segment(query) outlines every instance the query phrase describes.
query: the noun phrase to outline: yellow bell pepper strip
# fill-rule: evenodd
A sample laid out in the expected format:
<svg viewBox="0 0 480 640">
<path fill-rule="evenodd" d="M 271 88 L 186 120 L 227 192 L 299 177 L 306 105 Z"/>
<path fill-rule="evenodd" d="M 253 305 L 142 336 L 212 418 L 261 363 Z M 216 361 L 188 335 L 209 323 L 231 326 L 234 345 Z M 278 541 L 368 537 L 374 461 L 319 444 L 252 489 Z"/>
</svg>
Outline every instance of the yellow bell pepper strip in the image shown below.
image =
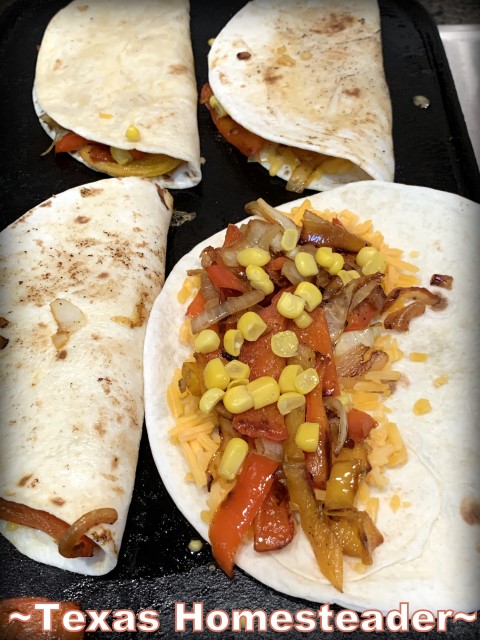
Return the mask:
<svg viewBox="0 0 480 640">
<path fill-rule="evenodd" d="M 145 156 L 139 159 L 131 161 L 124 165 L 120 165 L 112 159 L 112 161 L 105 159 L 97 159 L 96 145 L 87 145 L 79 148 L 78 152 L 87 165 L 102 172 L 114 177 L 135 176 L 150 178 L 166 174 L 176 169 L 183 161 L 163 154 L 145 154 Z"/>
<path fill-rule="evenodd" d="M 274 475 L 280 463 L 252 452 L 246 458 L 234 487 L 214 513 L 209 529 L 209 536 L 213 555 L 218 564 L 229 577 L 233 577 L 233 570 L 236 553 L 248 529 L 251 525 L 274 482 Z"/>
<path fill-rule="evenodd" d="M 297 506 L 302 528 L 312 548 L 320 570 L 336 589 L 342 592 L 343 584 L 343 559 L 342 546 L 336 537 L 328 517 L 319 510 L 308 476 L 307 469 L 303 463 L 293 462 L 284 462 L 284 469 L 291 503 Z"/>
<path fill-rule="evenodd" d="M 313 483 L 314 487 L 322 490 L 326 488 L 326 484 L 330 474 L 331 464 L 331 443 L 330 428 L 323 401 L 323 379 L 325 375 L 327 363 L 321 356 L 317 356 L 316 369 L 320 382 L 315 389 L 306 395 L 306 422 L 319 423 L 319 439 L 317 450 L 312 453 L 305 452 L 305 464 Z"/>
<path fill-rule="evenodd" d="M 255 551 L 260 552 L 278 550 L 288 545 L 293 539 L 295 532 L 295 527 L 289 503 L 289 497 L 285 485 L 276 479 L 258 512 L 254 520 L 254 547 Z"/>
<path fill-rule="evenodd" d="M 325 506 L 326 510 L 337 509 L 341 509 L 353 507 L 360 480 L 367 472 L 370 468 L 366 451 L 362 444 L 356 444 L 353 449 L 343 448 L 333 465 L 326 485 Z"/>
<path fill-rule="evenodd" d="M 344 516 L 331 520 L 331 524 L 337 538 L 341 542 L 344 554 L 353 557 L 359 557 L 364 565 L 371 565 L 373 562 L 373 551 L 384 541 L 383 537 L 374 524 L 367 512 L 353 510 Z"/>
</svg>

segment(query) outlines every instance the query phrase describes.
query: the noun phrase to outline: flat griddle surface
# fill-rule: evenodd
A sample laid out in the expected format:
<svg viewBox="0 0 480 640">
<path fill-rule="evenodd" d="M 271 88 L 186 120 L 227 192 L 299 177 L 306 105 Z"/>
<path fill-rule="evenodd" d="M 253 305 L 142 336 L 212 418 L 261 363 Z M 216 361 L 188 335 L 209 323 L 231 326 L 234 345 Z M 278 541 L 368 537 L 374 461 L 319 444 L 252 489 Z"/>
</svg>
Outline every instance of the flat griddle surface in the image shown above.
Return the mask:
<svg viewBox="0 0 480 640">
<path fill-rule="evenodd" d="M 268 613 L 278 609 L 296 610 L 316 608 L 313 604 L 278 594 L 237 569 L 232 582 L 214 565 L 208 544 L 196 555 L 188 551 L 189 540 L 199 537 L 179 512 L 161 482 L 143 433 L 133 499 L 117 569 L 105 577 L 88 578 L 37 563 L 20 554 L 0 536 L 0 597 L 41 596 L 57 600 L 79 600 L 83 609 L 155 609 L 160 612 L 161 628 L 153 637 L 174 638 L 173 617 L 174 602 L 204 602 L 205 613 L 214 609 L 265 609 Z M 480 177 L 438 32 L 425 10 L 411 0 L 380 0 L 385 68 L 393 105 L 396 181 L 449 191 L 480 202 Z M 0 154 L 0 225 L 2 229 L 32 207 L 54 194 L 78 185 L 105 178 L 66 155 L 39 157 L 50 143 L 33 110 L 31 97 L 37 49 L 48 21 L 66 3 L 62 0 L 19 0 L 8 5 L 0 15 L 0 119 L 2 147 Z M 197 214 L 194 220 L 169 230 L 166 272 L 196 244 L 231 223 L 244 218 L 243 204 L 260 196 L 275 205 L 298 197 L 285 191 L 285 181 L 270 177 L 260 165 L 250 164 L 218 135 L 205 108 L 198 108 L 202 155 L 206 158 L 201 185 L 186 191 L 173 191 L 176 210 Z M 208 42 L 245 2 L 240 0 L 226 2 L 191 0 L 191 24 L 198 88 L 207 80 Z M 459 622 L 452 626 L 448 637 L 477 638 L 478 626 Z M 424 95 L 431 101 L 428 109 L 417 108 L 412 101 L 415 95 Z M 265 638 L 277 637 L 273 631 L 260 634 Z M 207 630 L 200 637 L 219 637 Z M 110 638 L 132 636 L 112 633 Z M 288 637 L 302 637 L 295 630 Z M 338 630 L 329 636 L 340 637 Z M 411 631 L 409 637 L 421 636 Z"/>
</svg>

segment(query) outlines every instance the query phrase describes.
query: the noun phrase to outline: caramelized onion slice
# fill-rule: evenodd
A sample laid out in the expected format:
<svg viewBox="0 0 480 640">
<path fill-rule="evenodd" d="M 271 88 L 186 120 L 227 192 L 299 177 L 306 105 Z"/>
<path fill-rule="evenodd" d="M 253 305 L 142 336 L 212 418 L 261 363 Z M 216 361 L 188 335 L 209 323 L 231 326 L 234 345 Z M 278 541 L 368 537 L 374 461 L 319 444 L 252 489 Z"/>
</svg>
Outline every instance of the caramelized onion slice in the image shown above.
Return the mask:
<svg viewBox="0 0 480 640">
<path fill-rule="evenodd" d="M 447 301 L 442 295 L 434 293 L 423 287 L 413 286 L 414 287 L 396 288 L 390 292 L 384 304 L 383 311 L 387 310 L 395 303 L 401 303 L 416 302 L 421 303 L 425 306 L 429 306 L 435 310 L 443 310 L 447 305 Z"/>
<path fill-rule="evenodd" d="M 245 205 L 245 211 L 250 215 L 257 215 L 270 222 L 280 224 L 285 229 L 297 229 L 295 223 L 283 213 L 271 206 L 260 197 L 257 201 L 253 201 Z"/>
<path fill-rule="evenodd" d="M 302 243 L 311 242 L 317 247 L 324 246 L 332 247 L 335 251 L 340 250 L 354 253 L 358 253 L 363 248 L 369 244 L 362 239 L 347 231 L 342 225 L 334 224 L 307 210 L 304 214 L 301 235 L 301 239 Z"/>
<path fill-rule="evenodd" d="M 66 522 L 47 512 L 35 509 L 23 504 L 7 501 L 0 497 L 0 518 L 9 522 L 20 525 L 43 531 L 58 543 L 63 536 L 70 528 Z M 76 539 L 75 555 L 69 557 L 91 557 L 97 545 L 91 540 L 85 536 Z"/>
<path fill-rule="evenodd" d="M 391 313 L 384 319 L 384 326 L 386 329 L 404 332 L 408 330 L 410 322 L 413 318 L 418 317 L 424 314 L 426 309 L 425 303 L 417 302 L 413 302 L 405 307 Z"/>
<path fill-rule="evenodd" d="M 433 274 L 430 280 L 430 285 L 439 287 L 444 288 L 448 290 L 452 290 L 453 281 L 453 277 L 449 275 L 441 274 Z"/>
<path fill-rule="evenodd" d="M 236 297 L 227 298 L 227 300 L 210 309 L 207 309 L 191 320 L 191 329 L 193 333 L 197 333 L 211 325 L 233 314 L 248 308 L 262 301 L 265 297 L 264 293 L 258 290 L 254 290 Z"/>
<path fill-rule="evenodd" d="M 77 548 L 80 543 L 83 536 L 87 532 L 92 528 L 100 524 L 114 524 L 118 518 L 118 514 L 116 510 L 112 508 L 99 508 L 88 512 L 79 518 L 64 532 L 59 541 L 59 554 L 66 558 L 72 558 L 77 557 Z"/>
<path fill-rule="evenodd" d="M 342 378 L 347 377 L 356 377 L 364 374 L 373 369 L 380 370 L 384 368 L 388 362 L 388 356 L 383 350 L 374 350 L 368 360 L 365 360 L 365 356 L 370 348 L 363 344 L 358 345 L 336 358 L 337 375 Z"/>
</svg>

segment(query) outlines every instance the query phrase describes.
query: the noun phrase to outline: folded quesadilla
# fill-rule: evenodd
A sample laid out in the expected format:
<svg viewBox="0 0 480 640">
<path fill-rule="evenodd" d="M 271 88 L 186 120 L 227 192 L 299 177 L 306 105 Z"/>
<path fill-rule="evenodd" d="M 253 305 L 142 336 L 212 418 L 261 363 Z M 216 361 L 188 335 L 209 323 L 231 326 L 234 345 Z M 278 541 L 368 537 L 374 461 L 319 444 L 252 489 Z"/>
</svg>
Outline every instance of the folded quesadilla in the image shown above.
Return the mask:
<svg viewBox="0 0 480 640">
<path fill-rule="evenodd" d="M 320 191 L 354 181 L 371 179 L 394 181 L 391 105 L 383 67 L 379 9 L 375 0 L 287 0 L 281 3 L 270 0 L 253 0 L 235 15 L 214 40 L 209 56 L 209 84 L 203 88 L 201 100 L 209 109 L 215 124 L 226 139 L 252 160 L 261 163 L 270 173 L 288 181 L 287 190 L 300 193 L 306 188 Z"/>
<path fill-rule="evenodd" d="M 189 188 L 201 181 L 199 141 L 196 113 L 197 94 L 190 37 L 188 0 L 143 0 L 132 2 L 125 0 L 76 0 L 55 15 L 46 29 L 38 56 L 33 94 L 35 108 L 44 129 L 55 141 L 55 152 L 68 152 L 92 169 L 117 177 L 138 176 L 152 178 L 158 185 L 176 188 Z"/>
<path fill-rule="evenodd" d="M 99 181 L 58 194 L 31 210 L 0 233 L 0 441 L 0 531 L 18 550 L 37 561 L 84 574 L 97 575 L 107 573 L 116 565 L 133 489 L 143 418 L 142 352 L 147 318 L 163 283 L 166 239 L 172 210 L 171 195 L 148 180 L 134 177 Z"/>
<path fill-rule="evenodd" d="M 294 214 L 288 225 L 274 209 L 268 214 L 282 229 L 264 229 L 265 221 L 246 222 L 211 237 L 186 255 L 173 270 L 150 315 L 145 344 L 145 384 L 146 422 L 153 454 L 163 481 L 182 513 L 211 545 L 215 559 L 231 575 L 234 562 L 258 580 L 286 594 L 318 602 L 334 602 L 346 608 L 388 611 L 407 601 L 413 609 L 472 611 L 478 609 L 478 514 L 480 494 L 477 466 L 479 451 L 475 417 L 477 333 L 472 322 L 479 312 L 475 286 L 478 263 L 475 229 L 480 207 L 461 197 L 428 189 L 383 183 L 362 182 L 279 207 Z M 289 340 L 278 345 L 277 335 L 288 333 L 299 343 L 293 356 Z M 302 224 L 301 243 L 292 249 L 287 238 Z M 201 278 L 199 293 L 192 297 L 192 278 Z M 321 291 L 321 300 L 310 298 L 312 286 Z M 247 309 L 261 318 L 244 320 Z M 280 302 L 284 295 L 290 300 L 285 311 Z M 277 247 L 279 233 L 285 247 Z M 168 319 L 160 311 L 170 308 Z"/>
</svg>

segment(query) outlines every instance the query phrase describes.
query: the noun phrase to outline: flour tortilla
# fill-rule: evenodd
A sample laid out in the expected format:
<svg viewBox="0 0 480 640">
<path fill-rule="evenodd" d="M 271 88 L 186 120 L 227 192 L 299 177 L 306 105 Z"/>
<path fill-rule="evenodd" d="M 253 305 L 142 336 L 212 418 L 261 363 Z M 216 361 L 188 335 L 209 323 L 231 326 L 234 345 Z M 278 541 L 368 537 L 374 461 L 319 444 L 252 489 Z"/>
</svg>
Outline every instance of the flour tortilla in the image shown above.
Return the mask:
<svg viewBox="0 0 480 640">
<path fill-rule="evenodd" d="M 479 500 L 477 416 L 478 377 L 476 370 L 479 337 L 475 327 L 480 310 L 476 293 L 479 268 L 476 228 L 480 214 L 480 206 L 461 197 L 429 189 L 384 183 L 362 182 L 309 198 L 315 210 L 353 211 L 363 219 L 371 219 L 390 246 L 404 248 L 406 259 L 418 264 L 424 286 L 435 272 L 454 276 L 453 291 L 444 292 L 450 302 L 444 311 L 434 312 L 428 309 L 425 315 L 414 320 L 410 332 L 394 334 L 405 357 L 394 366 L 403 374 L 401 383 L 387 404 L 408 448 L 409 460 L 404 467 L 388 470 L 389 488 L 380 494 L 378 526 L 386 541 L 374 551 L 374 565 L 362 574 L 351 568 L 359 561 L 346 558 L 344 593 L 337 592 L 320 573 L 308 542 L 300 528 L 294 542 L 281 551 L 261 554 L 254 551 L 251 543 L 243 544 L 237 557 L 237 565 L 264 584 L 284 593 L 319 603 L 330 602 L 358 610 L 372 608 L 386 612 L 404 601 L 410 603 L 410 609 L 473 611 L 480 605 L 478 587 L 479 572 L 478 527 L 467 524 L 460 512 L 467 498 Z M 225 233 L 221 232 L 197 246 L 176 265 L 155 303 L 147 329 L 145 348 L 145 392 L 147 429 L 154 458 L 165 485 L 183 514 L 207 541 L 208 528 L 199 515 L 206 506 L 206 492 L 185 481 L 187 467 L 179 448 L 172 444 L 167 433 L 174 423 L 168 407 L 165 393 L 175 371 L 191 353 L 190 348 L 171 338 L 178 335 L 186 307 L 176 299 L 187 269 L 199 268 L 199 253 L 206 245 L 220 246 Z M 411 408 L 420 397 L 429 398 L 433 411 L 417 417 Z M 412 505 L 393 512 L 388 503 L 394 493 Z M 412 363 L 407 356 L 412 352 L 428 352 L 428 363 Z M 439 375 L 448 375 L 448 384 L 438 388 L 432 382 Z M 299 200 L 280 207 L 285 212 L 303 201 Z M 408 252 L 419 251 L 419 258 L 411 259 Z M 169 309 L 168 318 L 162 315 L 165 308 Z"/>
<path fill-rule="evenodd" d="M 394 181 L 391 105 L 383 67 L 379 9 L 375 0 L 283 0 L 254 0 L 237 13 L 216 37 L 209 55 L 209 81 L 215 95 L 231 117 L 247 129 L 270 141 L 350 160 L 355 166 L 346 173 L 325 174 L 307 187 L 323 191 L 348 182 L 370 179 Z M 288 180 L 292 169 L 286 164 L 277 175 Z M 247 60 L 237 54 L 245 52 L 251 55 Z M 268 169 L 269 162 L 261 162 Z"/>
<path fill-rule="evenodd" d="M 197 94 L 190 37 L 188 0 L 76 0 L 55 15 L 46 29 L 38 56 L 33 94 L 35 108 L 39 116 L 46 113 L 61 126 L 90 140 L 123 149 L 136 149 L 150 153 L 164 154 L 185 161 L 174 172 L 153 179 L 158 185 L 173 188 L 190 188 L 201 181 L 199 139 L 197 123 Z M 132 123 L 141 131 L 140 142 L 129 142 L 124 134 Z M 55 133 L 41 120 L 42 126 L 53 139 Z M 74 152 L 74 157 L 83 162 L 79 154 Z"/>
<path fill-rule="evenodd" d="M 63 559 L 53 539 L 41 531 L 0 521 L 0 532 L 24 554 L 40 562 L 92 576 L 107 573 L 116 565 L 132 494 L 143 419 L 143 345 L 148 313 L 163 284 L 166 240 L 172 208 L 171 195 L 143 178 L 125 178 L 100 181 L 60 193 L 33 209 L 0 233 L 0 317 L 9 323 L 0 333 L 9 342 L 0 352 L 0 498 L 52 514 L 70 524 L 89 511 L 105 507 L 117 509 L 118 519 L 114 525 L 100 525 L 90 530 L 89 538 L 101 540 L 93 558 Z M 86 324 L 71 334 L 65 346 L 58 351 L 51 340 L 58 327 L 49 305 L 56 299 L 67 300 L 83 312 Z"/>
</svg>

